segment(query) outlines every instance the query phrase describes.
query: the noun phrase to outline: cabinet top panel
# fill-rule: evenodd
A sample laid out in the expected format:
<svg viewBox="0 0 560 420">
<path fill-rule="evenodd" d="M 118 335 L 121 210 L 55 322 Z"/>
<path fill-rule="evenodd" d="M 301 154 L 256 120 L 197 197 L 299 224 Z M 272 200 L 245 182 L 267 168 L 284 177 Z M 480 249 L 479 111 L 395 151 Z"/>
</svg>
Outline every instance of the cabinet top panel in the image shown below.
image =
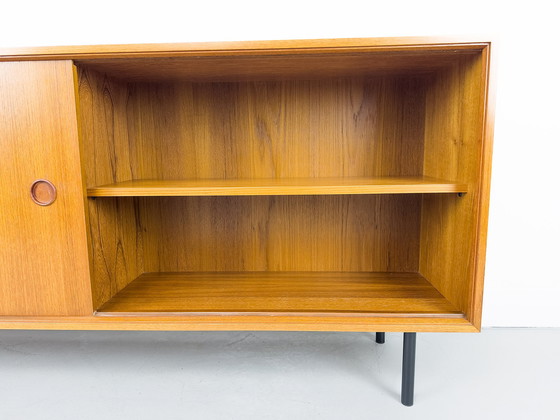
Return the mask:
<svg viewBox="0 0 560 420">
<path fill-rule="evenodd" d="M 339 52 L 345 53 L 375 51 L 391 51 L 424 50 L 441 51 L 464 50 L 479 51 L 490 45 L 490 41 L 484 41 L 462 37 L 387 37 L 381 38 L 322 39 L 310 40 L 247 41 L 146 44 L 108 45 L 29 47 L 7 48 L 0 48 L 0 61 L 71 59 L 82 60 L 132 57 L 136 58 L 149 57 L 221 56 L 242 55 L 256 55 L 307 54 Z"/>
</svg>

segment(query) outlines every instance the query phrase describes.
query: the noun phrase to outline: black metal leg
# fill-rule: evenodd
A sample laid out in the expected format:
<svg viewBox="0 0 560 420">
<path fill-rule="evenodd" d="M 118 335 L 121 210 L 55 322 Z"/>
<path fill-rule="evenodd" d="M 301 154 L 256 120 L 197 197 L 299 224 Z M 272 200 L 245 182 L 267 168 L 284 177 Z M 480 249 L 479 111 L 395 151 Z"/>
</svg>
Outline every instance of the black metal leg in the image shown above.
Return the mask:
<svg viewBox="0 0 560 420">
<path fill-rule="evenodd" d="M 404 406 L 412 406 L 414 398 L 414 388 L 415 366 L 416 342 L 416 333 L 404 333 L 403 355 L 402 378 L 401 401 Z"/>
<path fill-rule="evenodd" d="M 377 332 L 376 335 L 376 343 L 381 344 L 385 343 L 385 333 L 383 332 Z"/>
</svg>

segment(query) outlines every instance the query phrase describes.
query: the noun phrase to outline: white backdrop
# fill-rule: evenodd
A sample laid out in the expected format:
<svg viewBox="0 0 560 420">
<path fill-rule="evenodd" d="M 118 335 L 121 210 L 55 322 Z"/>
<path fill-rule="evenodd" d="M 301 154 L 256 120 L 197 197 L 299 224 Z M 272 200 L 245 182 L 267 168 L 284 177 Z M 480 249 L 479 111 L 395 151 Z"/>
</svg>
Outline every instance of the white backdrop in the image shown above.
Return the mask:
<svg viewBox="0 0 560 420">
<path fill-rule="evenodd" d="M 211 41 L 355 37 L 483 34 L 499 40 L 498 81 L 493 171 L 483 326 L 560 326 L 560 272 L 555 264 L 560 257 L 560 194 L 555 190 L 559 187 L 560 95 L 558 46 L 560 38 L 554 1 L 533 0 L 529 2 L 478 0 L 459 2 L 429 0 L 417 1 L 292 1 L 219 1 L 174 2 L 163 0 L 150 2 L 106 0 L 74 1 L 11 1 L 0 8 L 0 47 L 83 44 Z"/>
</svg>

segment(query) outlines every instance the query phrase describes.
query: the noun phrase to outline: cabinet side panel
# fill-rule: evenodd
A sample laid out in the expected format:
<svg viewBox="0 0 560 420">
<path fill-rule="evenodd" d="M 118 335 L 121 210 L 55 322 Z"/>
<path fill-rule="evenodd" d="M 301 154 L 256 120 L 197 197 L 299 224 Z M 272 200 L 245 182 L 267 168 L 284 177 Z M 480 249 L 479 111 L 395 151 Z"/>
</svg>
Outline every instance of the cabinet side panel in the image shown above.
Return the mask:
<svg viewBox="0 0 560 420">
<path fill-rule="evenodd" d="M 46 61 L 0 63 L 0 300 L 0 315 L 87 315 L 92 313 L 84 205 L 84 187 L 81 174 L 72 61 Z M 57 188 L 57 199 L 50 206 L 39 206 L 30 199 L 30 186 L 36 179 L 47 179 Z"/>
<path fill-rule="evenodd" d="M 119 82 L 93 71 L 78 70 L 78 89 L 80 132 L 85 176 L 88 187 L 132 179 L 127 121 L 127 108 L 129 97 L 126 83 Z M 141 227 L 139 223 L 137 200 L 131 198 L 116 199 L 88 200 L 90 248 L 90 256 L 92 267 L 92 289 L 94 308 L 97 308 L 125 286 L 142 272 L 143 253 Z"/>
<path fill-rule="evenodd" d="M 480 202 L 482 193 L 481 188 L 489 174 L 480 171 L 484 142 L 484 118 L 487 82 L 487 62 L 485 52 L 475 57 L 465 59 L 450 69 L 437 75 L 427 95 L 424 171 L 425 175 L 464 182 L 468 184 L 468 193 L 462 197 L 451 195 L 425 195 L 423 199 L 420 256 L 420 272 L 451 302 L 467 315 L 468 319 L 473 320 L 475 278 L 476 260 L 480 257 L 477 246 L 478 222 L 481 215 Z"/>
</svg>

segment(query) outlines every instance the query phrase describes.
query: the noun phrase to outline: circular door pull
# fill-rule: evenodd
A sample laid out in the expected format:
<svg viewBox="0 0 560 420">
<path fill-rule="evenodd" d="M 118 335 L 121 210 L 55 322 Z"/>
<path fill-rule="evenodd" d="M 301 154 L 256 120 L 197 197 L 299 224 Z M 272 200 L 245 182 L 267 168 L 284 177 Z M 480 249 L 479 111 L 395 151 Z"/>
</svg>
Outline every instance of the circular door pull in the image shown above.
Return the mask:
<svg viewBox="0 0 560 420">
<path fill-rule="evenodd" d="M 39 205 L 43 206 L 47 206 L 52 204 L 56 199 L 57 193 L 56 188 L 49 180 L 40 179 L 33 182 L 30 189 L 31 197 L 34 202 Z"/>
</svg>

